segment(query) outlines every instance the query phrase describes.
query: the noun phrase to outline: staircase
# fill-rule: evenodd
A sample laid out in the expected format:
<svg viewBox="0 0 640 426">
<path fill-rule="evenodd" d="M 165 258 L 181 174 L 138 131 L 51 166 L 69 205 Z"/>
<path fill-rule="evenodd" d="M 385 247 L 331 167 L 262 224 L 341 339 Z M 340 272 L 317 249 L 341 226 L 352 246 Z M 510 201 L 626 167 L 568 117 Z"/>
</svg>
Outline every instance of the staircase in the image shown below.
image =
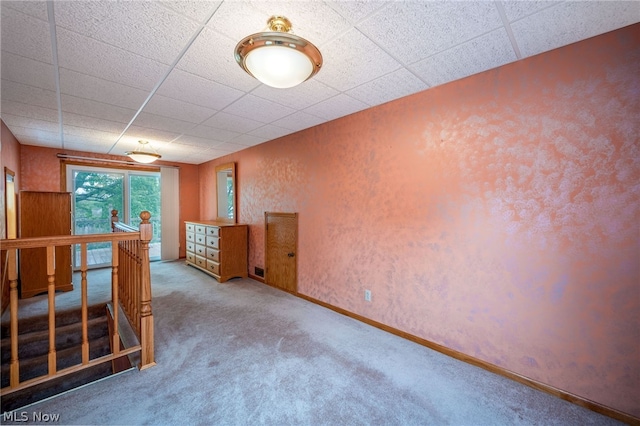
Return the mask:
<svg viewBox="0 0 640 426">
<path fill-rule="evenodd" d="M 107 362 L 82 370 L 2 396 L 0 402 L 0 412 L 11 411 L 91 382 L 112 375 L 112 362 Z M 47 374 L 49 345 L 48 336 L 48 316 L 46 315 L 21 320 L 18 325 L 19 335 L 18 354 L 20 362 L 20 382 Z M 82 336 L 81 313 L 80 308 L 56 313 L 56 341 L 57 371 L 82 362 Z M 106 306 L 102 304 L 88 307 L 88 334 L 90 359 L 95 359 L 110 353 L 109 327 Z M 10 325 L 2 323 L 1 328 L 1 388 L 9 386 L 9 370 L 11 354 L 10 341 Z"/>
</svg>

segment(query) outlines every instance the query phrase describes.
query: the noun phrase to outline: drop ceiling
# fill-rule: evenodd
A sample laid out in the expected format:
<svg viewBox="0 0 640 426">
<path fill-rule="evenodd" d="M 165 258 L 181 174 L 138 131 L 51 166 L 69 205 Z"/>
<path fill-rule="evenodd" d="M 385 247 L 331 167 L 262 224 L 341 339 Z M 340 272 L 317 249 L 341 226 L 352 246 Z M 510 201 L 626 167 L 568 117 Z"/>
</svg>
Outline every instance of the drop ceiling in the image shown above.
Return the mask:
<svg viewBox="0 0 640 426">
<path fill-rule="evenodd" d="M 377 105 L 632 24 L 640 22 L 640 2 L 596 1 L 557 2 L 539 1 L 316 1 L 1 1 L 1 118 L 21 144 L 116 155 L 135 148 L 139 139 L 148 140 L 164 160 L 198 164 Z M 294 33 L 314 43 L 323 53 L 324 65 L 316 77 L 292 89 L 267 88 L 243 72 L 232 55 L 236 43 L 246 36 L 263 30 L 269 17 L 276 13 L 291 19 Z"/>
</svg>

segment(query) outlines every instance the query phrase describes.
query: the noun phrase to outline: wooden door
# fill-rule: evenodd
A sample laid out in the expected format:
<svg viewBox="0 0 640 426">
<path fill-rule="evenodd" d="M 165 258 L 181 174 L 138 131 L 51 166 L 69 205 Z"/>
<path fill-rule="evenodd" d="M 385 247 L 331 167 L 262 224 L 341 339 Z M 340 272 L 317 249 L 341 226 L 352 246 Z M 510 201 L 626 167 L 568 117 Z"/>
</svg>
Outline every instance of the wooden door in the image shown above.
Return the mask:
<svg viewBox="0 0 640 426">
<path fill-rule="evenodd" d="M 60 192 L 41 192 L 21 191 L 19 204 L 20 218 L 19 224 L 20 230 L 20 238 L 46 236 L 71 235 L 71 194 Z M 47 291 L 48 281 L 46 263 L 46 249 L 41 247 L 36 249 L 24 249 L 20 251 L 20 293 L 22 298 L 30 297 Z M 55 247 L 55 282 L 56 290 L 67 291 L 73 290 L 71 260 L 71 245 Z"/>
<path fill-rule="evenodd" d="M 266 236 L 265 243 L 266 247 L 265 252 L 265 282 L 270 285 L 292 293 L 297 293 L 297 213 L 275 213 L 265 212 L 265 222 Z"/>
</svg>

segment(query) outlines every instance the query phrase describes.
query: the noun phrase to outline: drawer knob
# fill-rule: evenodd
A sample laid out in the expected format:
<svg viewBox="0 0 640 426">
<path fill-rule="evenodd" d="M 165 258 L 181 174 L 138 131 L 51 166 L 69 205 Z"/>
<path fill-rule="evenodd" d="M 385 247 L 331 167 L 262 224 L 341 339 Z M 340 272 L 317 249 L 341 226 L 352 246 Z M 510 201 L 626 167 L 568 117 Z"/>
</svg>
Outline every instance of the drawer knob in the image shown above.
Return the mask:
<svg viewBox="0 0 640 426">
<path fill-rule="evenodd" d="M 288 252 L 288 257 L 294 257 L 295 255 L 295 253 L 291 252 L 289 254 Z"/>
</svg>

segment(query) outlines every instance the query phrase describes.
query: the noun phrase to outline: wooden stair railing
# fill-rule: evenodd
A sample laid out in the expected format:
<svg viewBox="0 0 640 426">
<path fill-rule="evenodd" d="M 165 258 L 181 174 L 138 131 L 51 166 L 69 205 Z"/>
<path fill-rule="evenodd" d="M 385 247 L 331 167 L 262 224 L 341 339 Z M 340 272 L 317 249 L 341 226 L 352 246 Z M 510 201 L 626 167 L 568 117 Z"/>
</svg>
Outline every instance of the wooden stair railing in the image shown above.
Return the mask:
<svg viewBox="0 0 640 426">
<path fill-rule="evenodd" d="M 147 210 L 140 213 L 141 222 L 138 229 L 117 221 L 118 210 L 112 210 L 112 227 L 114 233 L 122 233 L 139 232 L 140 236 L 139 240 L 132 240 L 120 241 L 117 247 L 121 273 L 113 281 L 113 294 L 120 297 L 121 305 L 141 344 L 141 359 L 140 370 L 155 365 L 154 356 L 154 332 L 151 299 L 150 265 L 149 260 L 149 243 L 153 236 L 152 225 L 149 220 L 151 215 Z M 117 325 L 118 312 L 114 309 L 114 321 Z M 114 265 L 114 270 L 118 271 L 118 265 Z M 118 344 L 114 339 L 114 345 Z M 114 306 L 118 305 L 114 301 Z"/>
<path fill-rule="evenodd" d="M 142 220 L 139 230 L 120 223 L 112 222 L 114 232 L 106 234 L 38 237 L 6 240 L 0 240 L 0 248 L 7 253 L 7 276 L 10 283 L 10 336 L 11 350 L 9 386 L 0 389 L 1 396 L 66 375 L 140 351 L 141 352 L 139 370 L 154 366 L 153 317 L 151 307 L 151 292 L 149 258 L 149 242 L 153 235 L 149 212 L 142 212 L 140 216 Z M 18 355 L 18 289 L 17 258 L 18 250 L 46 247 L 47 275 L 49 349 L 48 356 L 48 374 L 20 382 L 20 361 Z M 89 360 L 88 324 L 87 243 L 112 242 L 112 301 L 114 307 L 122 305 L 141 343 L 121 350 L 118 328 L 118 309 L 114 309 L 114 331 L 111 337 L 114 350 L 109 354 L 95 359 Z M 82 363 L 61 370 L 57 370 L 55 313 L 55 246 L 79 245 L 81 252 L 81 305 L 82 327 Z M 119 280 L 119 261 L 121 257 L 135 259 L 135 265 L 129 260 L 123 260 L 126 278 Z M 123 295 L 121 304 L 119 293 Z M 132 317 L 130 312 L 137 312 Z"/>
</svg>

